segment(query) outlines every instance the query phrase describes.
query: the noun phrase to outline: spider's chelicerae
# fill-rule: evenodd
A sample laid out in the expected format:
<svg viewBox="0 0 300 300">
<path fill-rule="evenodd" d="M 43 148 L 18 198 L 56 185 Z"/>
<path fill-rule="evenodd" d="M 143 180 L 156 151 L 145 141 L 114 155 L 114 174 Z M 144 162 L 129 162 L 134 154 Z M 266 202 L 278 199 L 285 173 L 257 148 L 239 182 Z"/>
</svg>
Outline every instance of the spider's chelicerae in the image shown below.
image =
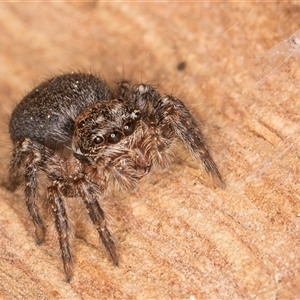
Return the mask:
<svg viewBox="0 0 300 300">
<path fill-rule="evenodd" d="M 45 235 L 45 227 L 37 204 L 38 174 L 41 170 L 46 174 L 48 182 L 47 197 L 53 212 L 61 250 L 62 259 L 67 281 L 71 280 L 73 273 L 73 262 L 70 247 L 71 234 L 64 197 L 79 197 L 83 200 L 90 218 L 96 228 L 103 243 L 115 265 L 118 265 L 118 258 L 114 242 L 107 228 L 103 210 L 100 205 L 102 196 L 113 186 L 129 189 L 134 188 L 140 179 L 148 173 L 152 166 L 166 167 L 170 162 L 173 147 L 180 139 L 194 158 L 203 164 L 205 169 L 219 187 L 224 188 L 224 183 L 205 143 L 202 133 L 186 107 L 180 100 L 170 95 L 160 95 L 153 86 L 141 83 L 132 86 L 126 81 L 118 82 L 113 92 L 104 81 L 91 74 L 73 73 L 55 77 L 42 83 L 30 92 L 16 107 L 12 113 L 9 125 L 9 131 L 14 147 L 10 165 L 10 177 L 12 184 L 16 185 L 21 168 L 25 183 L 24 191 L 26 204 L 34 225 L 37 243 L 43 243 Z"/>
</svg>

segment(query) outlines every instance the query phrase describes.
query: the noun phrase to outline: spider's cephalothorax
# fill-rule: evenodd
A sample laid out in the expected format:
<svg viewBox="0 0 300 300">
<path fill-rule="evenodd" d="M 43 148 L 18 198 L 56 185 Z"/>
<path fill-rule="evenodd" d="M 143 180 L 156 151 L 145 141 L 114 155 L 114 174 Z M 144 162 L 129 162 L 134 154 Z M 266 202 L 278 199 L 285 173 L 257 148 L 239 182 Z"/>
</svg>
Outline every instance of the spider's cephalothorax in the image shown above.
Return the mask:
<svg viewBox="0 0 300 300">
<path fill-rule="evenodd" d="M 180 139 L 194 158 L 201 162 L 216 184 L 221 188 L 225 186 L 215 163 L 210 155 L 202 134 L 195 121 L 184 104 L 178 99 L 170 95 L 160 95 L 152 85 L 138 84 L 131 87 L 127 81 L 120 81 L 113 93 L 104 81 L 91 74 L 72 73 L 55 77 L 39 85 L 22 100 L 13 111 L 9 125 L 10 136 L 14 144 L 14 148 L 10 166 L 10 176 L 12 185 L 16 185 L 21 169 L 23 173 L 25 184 L 24 192 L 26 204 L 34 225 L 38 245 L 44 241 L 45 227 L 36 203 L 38 184 L 37 178 L 39 170 L 44 172 L 48 179 L 47 197 L 52 209 L 58 234 L 67 281 L 71 279 L 73 272 L 73 263 L 70 248 L 70 229 L 64 197 L 78 197 L 82 198 L 90 218 L 95 226 L 104 245 L 116 266 L 118 261 L 115 245 L 106 225 L 104 213 L 99 204 L 102 197 L 112 186 L 128 189 L 134 188 L 139 180 L 149 172 L 152 166 L 166 167 L 172 159 L 172 148 Z"/>
</svg>

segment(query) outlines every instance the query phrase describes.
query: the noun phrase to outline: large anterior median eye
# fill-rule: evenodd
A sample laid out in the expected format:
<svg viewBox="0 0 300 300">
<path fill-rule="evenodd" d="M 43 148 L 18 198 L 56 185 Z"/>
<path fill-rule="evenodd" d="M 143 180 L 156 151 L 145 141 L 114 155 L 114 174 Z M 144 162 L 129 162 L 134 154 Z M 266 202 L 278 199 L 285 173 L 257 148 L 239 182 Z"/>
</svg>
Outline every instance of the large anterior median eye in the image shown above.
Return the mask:
<svg viewBox="0 0 300 300">
<path fill-rule="evenodd" d="M 114 131 L 112 132 L 108 135 L 107 140 L 109 143 L 114 144 L 118 143 L 121 139 L 122 135 L 122 133 L 118 131 Z"/>
<path fill-rule="evenodd" d="M 129 122 L 127 123 L 126 123 L 123 129 L 124 134 L 127 136 L 131 135 L 134 131 L 135 127 L 135 122 Z"/>
</svg>

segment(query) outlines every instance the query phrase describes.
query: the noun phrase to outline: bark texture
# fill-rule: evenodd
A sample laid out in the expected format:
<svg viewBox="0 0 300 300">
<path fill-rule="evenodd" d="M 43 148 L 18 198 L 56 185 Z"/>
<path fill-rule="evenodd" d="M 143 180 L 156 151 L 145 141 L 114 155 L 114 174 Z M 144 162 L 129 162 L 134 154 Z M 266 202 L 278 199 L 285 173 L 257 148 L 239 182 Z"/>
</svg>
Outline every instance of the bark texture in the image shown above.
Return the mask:
<svg viewBox="0 0 300 300">
<path fill-rule="evenodd" d="M 299 184 L 300 118 L 300 63 L 299 4 L 293 3 L 152 3 L 125 2 L 121 3 L 84 2 L 80 3 L 0 3 L 0 10 L 0 108 L 1 123 L 0 132 L 0 181 L 0 299 L 253 299 L 283 299 L 300 298 L 300 188 Z M 160 92 L 171 92 L 183 99 L 201 125 L 214 157 L 227 184 L 226 190 L 215 189 L 210 179 L 193 161 L 182 147 L 178 148 L 174 162 L 168 170 L 154 170 L 142 180 L 137 191 L 131 193 L 114 191 L 112 199 L 104 199 L 103 204 L 120 256 L 120 266 L 114 268 L 99 240 L 96 231 L 90 223 L 83 205 L 78 199 L 68 199 L 70 217 L 74 228 L 73 250 L 75 258 L 75 275 L 70 284 L 65 282 L 57 238 L 50 210 L 45 203 L 42 189 L 40 202 L 47 227 L 46 243 L 40 247 L 35 245 L 33 227 L 27 213 L 21 188 L 14 193 L 7 189 L 7 168 L 12 147 L 8 134 L 7 122 L 15 103 L 43 79 L 72 70 L 92 71 L 104 77 L 111 83 L 124 77 L 157 85 Z"/>
</svg>

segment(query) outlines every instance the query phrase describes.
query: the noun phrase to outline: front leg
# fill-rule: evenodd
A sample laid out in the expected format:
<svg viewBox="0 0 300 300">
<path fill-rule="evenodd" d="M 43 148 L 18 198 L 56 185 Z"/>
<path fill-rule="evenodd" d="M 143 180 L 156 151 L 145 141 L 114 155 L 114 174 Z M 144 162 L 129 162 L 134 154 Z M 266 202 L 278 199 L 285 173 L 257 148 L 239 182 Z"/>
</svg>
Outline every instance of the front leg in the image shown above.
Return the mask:
<svg viewBox="0 0 300 300">
<path fill-rule="evenodd" d="M 104 213 L 97 200 L 97 196 L 100 192 L 95 185 L 83 179 L 78 179 L 75 184 L 77 189 L 78 193 L 84 202 L 90 218 L 96 228 L 103 243 L 106 249 L 109 253 L 113 261 L 114 265 L 118 266 L 119 262 L 117 254 L 115 245 L 111 235 L 107 228 Z"/>
<path fill-rule="evenodd" d="M 160 104 L 157 108 L 155 114 L 161 115 L 165 116 L 160 120 L 160 126 L 163 128 L 173 129 L 175 135 L 179 137 L 183 142 L 185 146 L 189 151 L 193 157 L 197 160 L 202 162 L 207 173 L 211 176 L 213 180 L 219 187 L 223 189 L 225 188 L 225 184 L 218 169 L 216 164 L 211 156 L 208 148 L 206 144 L 202 133 L 197 125 L 195 120 L 186 107 L 180 100 L 169 95 L 166 95 L 159 99 Z"/>
<path fill-rule="evenodd" d="M 207 173 L 211 176 L 213 180 L 220 188 L 225 189 L 225 184 L 217 167 L 216 164 L 211 156 L 203 136 L 194 119 L 182 101 L 170 95 L 161 96 L 153 86 L 146 84 L 137 84 L 132 88 L 131 95 L 131 103 L 140 110 L 143 122 L 147 125 L 148 129 L 145 133 L 142 143 L 144 144 L 145 154 L 149 156 L 152 162 L 163 167 L 167 165 L 172 154 L 170 150 L 178 138 L 183 141 L 184 145 L 195 159 L 202 162 Z"/>
<path fill-rule="evenodd" d="M 55 223 L 59 238 L 59 241 L 61 252 L 64 269 L 66 276 L 66 281 L 69 283 L 73 275 L 73 263 L 72 254 L 70 248 L 70 240 L 71 232 L 67 216 L 66 209 L 62 194 L 60 193 L 58 185 L 54 183 L 53 185 L 49 186 L 47 190 L 48 194 L 48 200 L 51 205 L 52 211 L 54 215 L 55 219 Z"/>
</svg>

